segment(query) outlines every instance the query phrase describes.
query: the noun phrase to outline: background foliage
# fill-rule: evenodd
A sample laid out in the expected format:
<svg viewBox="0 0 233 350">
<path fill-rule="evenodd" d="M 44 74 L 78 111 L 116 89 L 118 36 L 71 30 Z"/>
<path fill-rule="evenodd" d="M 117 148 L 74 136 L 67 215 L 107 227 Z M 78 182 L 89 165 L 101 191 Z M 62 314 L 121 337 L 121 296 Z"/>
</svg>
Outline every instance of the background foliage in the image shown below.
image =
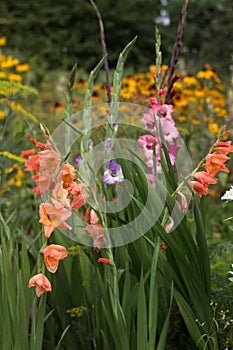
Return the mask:
<svg viewBox="0 0 233 350">
<path fill-rule="evenodd" d="M 56 1 L 56 6 L 52 0 L 30 1 L 20 0 L 16 2 L 12 0 L 2 0 L 1 5 L 1 35 L 6 35 L 10 44 L 8 49 L 17 51 L 22 59 L 29 60 L 37 67 L 38 73 L 43 69 L 71 69 L 75 62 L 78 61 L 78 66 L 90 71 L 101 54 L 98 23 L 95 12 L 88 0 L 78 0 Z M 154 26 L 156 22 L 162 35 L 162 49 L 165 63 L 169 63 L 177 26 L 180 18 L 179 14 L 183 0 L 140 0 L 114 1 L 96 0 L 97 5 L 104 19 L 109 58 L 111 66 L 115 65 L 119 52 L 134 36 L 138 35 L 137 45 L 132 52 L 130 62 L 134 70 L 145 71 L 154 61 Z M 221 74 L 227 78 L 233 50 L 233 40 L 232 25 L 233 3 L 229 0 L 218 1 L 214 0 L 202 0 L 198 1 L 190 0 L 183 42 L 181 55 L 185 60 L 189 67 L 196 66 L 201 69 L 206 61 Z M 163 25 L 167 21 L 171 24 Z"/>
</svg>

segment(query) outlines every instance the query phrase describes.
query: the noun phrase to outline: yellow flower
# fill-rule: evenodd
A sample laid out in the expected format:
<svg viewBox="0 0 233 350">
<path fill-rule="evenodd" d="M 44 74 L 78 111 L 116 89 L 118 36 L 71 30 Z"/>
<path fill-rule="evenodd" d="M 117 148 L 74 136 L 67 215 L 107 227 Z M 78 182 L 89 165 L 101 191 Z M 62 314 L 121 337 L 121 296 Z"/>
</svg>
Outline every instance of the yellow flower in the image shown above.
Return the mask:
<svg viewBox="0 0 233 350">
<path fill-rule="evenodd" d="M 6 44 L 6 37 L 4 36 L 5 37 L 0 37 L 0 46 L 5 46 Z"/>
<path fill-rule="evenodd" d="M 192 119 L 192 124 L 197 125 L 201 124 L 199 123 L 201 122 L 197 119 L 196 118 Z"/>
<path fill-rule="evenodd" d="M 0 110 L 0 120 L 3 120 L 5 117 L 5 113 L 4 112 Z"/>
<path fill-rule="evenodd" d="M 22 81 L 22 77 L 18 74 L 10 73 L 8 76 L 8 80 L 14 82 L 21 82 Z"/>
<path fill-rule="evenodd" d="M 1 67 L 4 69 L 12 68 L 14 66 L 19 64 L 19 60 L 10 56 L 6 57 L 5 58 L 5 59 L 1 61 Z"/>
<path fill-rule="evenodd" d="M 28 64 L 20 64 L 16 66 L 16 71 L 20 73 L 22 73 L 28 71 L 30 67 L 29 66 Z"/>
<path fill-rule="evenodd" d="M 180 115 L 176 118 L 181 122 L 183 122 L 187 120 L 187 117 L 184 115 Z"/>
<path fill-rule="evenodd" d="M 177 90 L 182 90 L 183 86 L 181 82 L 180 81 L 176 81 L 174 84 L 174 89 Z"/>
<path fill-rule="evenodd" d="M 81 317 L 83 314 L 84 313 L 87 311 L 87 307 L 83 306 L 78 306 L 80 307 L 74 307 L 70 309 L 69 308 L 66 312 L 69 314 L 70 314 L 71 317 Z"/>
<path fill-rule="evenodd" d="M 151 65 L 150 67 L 150 71 L 152 74 L 156 74 L 157 70 L 156 65 Z"/>
<path fill-rule="evenodd" d="M 226 117 L 227 115 L 227 110 L 225 108 L 215 107 L 214 110 L 218 117 Z"/>
<path fill-rule="evenodd" d="M 0 72 L 0 79 L 6 79 L 6 75 L 7 76 L 5 72 L 1 71 Z"/>
<path fill-rule="evenodd" d="M 215 122 L 213 122 L 208 125 L 208 129 L 211 134 L 217 134 L 219 130 L 218 124 Z"/>
<path fill-rule="evenodd" d="M 10 184 L 14 185 L 18 187 L 22 186 L 22 179 L 24 176 L 22 169 L 16 164 L 13 165 L 13 166 L 5 170 L 8 175 L 15 172 L 16 170 L 16 175 L 8 180 L 8 184 Z"/>
<path fill-rule="evenodd" d="M 210 122 L 211 121 L 211 117 L 209 116 L 205 116 L 204 119 L 205 122 Z"/>
<path fill-rule="evenodd" d="M 206 65 L 206 69 L 204 70 L 199 71 L 197 74 L 197 78 L 203 80 L 203 79 L 208 80 L 213 80 L 218 83 L 220 82 L 220 80 L 216 73 L 212 70 L 210 66 Z"/>
<path fill-rule="evenodd" d="M 201 89 L 196 89 L 195 92 L 195 94 L 197 98 L 202 97 L 205 95 L 205 90 L 200 88 Z"/>
<path fill-rule="evenodd" d="M 183 83 L 186 85 L 190 86 L 193 85 L 195 86 L 199 84 L 197 80 L 194 76 L 185 76 L 183 79 Z"/>
<path fill-rule="evenodd" d="M 11 153 L 7 151 L 2 151 L 1 150 L 0 155 L 7 157 L 7 158 L 15 160 L 21 163 L 24 163 L 25 161 L 25 159 L 21 157 Z"/>
</svg>

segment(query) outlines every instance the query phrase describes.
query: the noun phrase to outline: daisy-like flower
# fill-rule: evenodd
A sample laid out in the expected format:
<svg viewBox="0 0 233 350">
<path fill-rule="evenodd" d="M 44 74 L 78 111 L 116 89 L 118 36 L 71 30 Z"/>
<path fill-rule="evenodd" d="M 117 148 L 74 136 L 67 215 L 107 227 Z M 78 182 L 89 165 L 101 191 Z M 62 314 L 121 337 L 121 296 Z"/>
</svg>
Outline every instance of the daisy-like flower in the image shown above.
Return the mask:
<svg viewBox="0 0 233 350">
<path fill-rule="evenodd" d="M 221 198 L 221 200 L 232 201 L 233 199 L 233 186 L 231 186 L 231 189 L 227 191 L 226 192 Z"/>
<path fill-rule="evenodd" d="M 122 171 L 122 169 L 120 165 L 114 161 L 109 161 L 108 164 L 108 169 L 104 172 L 103 181 L 106 184 L 111 185 L 119 182 L 123 182 L 124 181 L 124 177 Z"/>
</svg>

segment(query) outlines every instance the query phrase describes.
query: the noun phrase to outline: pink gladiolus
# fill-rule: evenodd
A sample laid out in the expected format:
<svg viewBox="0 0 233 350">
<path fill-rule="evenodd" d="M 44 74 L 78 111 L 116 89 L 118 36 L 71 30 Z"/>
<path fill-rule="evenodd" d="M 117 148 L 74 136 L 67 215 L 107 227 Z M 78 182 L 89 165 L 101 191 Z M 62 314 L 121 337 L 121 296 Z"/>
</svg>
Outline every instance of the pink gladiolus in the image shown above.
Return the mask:
<svg viewBox="0 0 233 350">
<path fill-rule="evenodd" d="M 86 211 L 85 217 L 85 221 L 87 224 L 90 220 L 90 223 L 95 225 L 96 224 L 98 223 L 99 219 L 98 215 L 97 214 L 94 210 L 89 207 Z"/>
<path fill-rule="evenodd" d="M 74 209 L 78 209 L 85 204 L 86 200 L 88 196 L 86 192 L 86 188 L 85 184 L 80 184 L 73 182 L 70 185 L 70 187 L 68 189 L 70 195 L 73 195 L 73 202 L 71 203 L 71 207 Z"/>
<path fill-rule="evenodd" d="M 181 212 L 184 212 L 182 213 L 186 212 L 187 208 L 188 210 L 188 205 L 187 200 L 185 196 L 182 192 L 179 191 L 178 194 L 181 198 L 181 206 L 179 202 L 176 203 L 179 203 Z"/>
<path fill-rule="evenodd" d="M 40 162 L 38 154 L 33 155 L 29 156 L 30 157 L 26 160 L 25 165 L 25 171 L 31 171 L 35 174 L 38 174 L 40 167 Z"/>
<path fill-rule="evenodd" d="M 52 290 L 51 284 L 47 277 L 43 274 L 42 273 L 35 275 L 29 280 L 28 287 L 30 288 L 34 286 L 36 287 L 36 293 L 37 297 L 39 297 L 45 292 L 51 292 Z"/>
<path fill-rule="evenodd" d="M 165 228 L 166 233 L 170 233 L 171 232 L 174 225 L 174 221 L 172 217 L 169 217 L 169 221 Z"/>
<path fill-rule="evenodd" d="M 33 189 L 33 191 L 37 196 L 37 197 L 49 190 L 54 186 L 54 177 L 45 173 L 38 173 L 38 174 L 32 177 L 32 180 L 36 182 L 39 185 Z"/>
<path fill-rule="evenodd" d="M 52 196 L 51 200 L 54 206 L 57 208 L 65 207 L 70 208 L 70 199 L 66 198 L 68 197 L 68 190 L 64 189 L 63 186 L 63 181 L 59 181 L 55 186 L 53 190 L 52 191 Z"/>
<path fill-rule="evenodd" d="M 91 224 L 86 226 L 86 230 L 90 235 L 93 239 L 94 245 L 94 247 L 96 251 L 100 251 L 102 245 L 106 242 L 104 236 L 103 228 L 101 224 L 97 224 L 95 225 Z"/>
<path fill-rule="evenodd" d="M 40 170 L 49 174 L 54 174 L 58 168 L 61 160 L 60 155 L 59 157 L 58 153 L 51 149 L 48 149 L 38 152 L 38 154 L 40 161 Z"/>
<path fill-rule="evenodd" d="M 67 257 L 68 255 L 68 253 L 65 247 L 60 245 L 52 244 L 48 246 L 42 251 L 42 253 L 44 256 L 44 258 L 45 264 L 47 268 L 51 273 L 55 273 L 57 270 L 59 263 L 59 261 Z"/>
<path fill-rule="evenodd" d="M 152 174 L 148 174 L 149 179 L 154 187 L 154 179 L 152 179 L 154 166 L 153 161 L 153 154 L 156 158 L 156 174 L 162 174 L 160 155 L 161 154 L 162 142 L 160 138 L 160 127 L 166 142 L 166 146 L 170 157 L 171 163 L 173 166 L 175 163 L 176 157 L 178 150 L 176 143 L 179 136 L 179 134 L 174 121 L 172 118 L 173 106 L 165 104 L 164 105 L 160 105 L 157 98 L 150 98 L 151 108 L 148 113 L 145 113 L 141 121 L 145 124 L 146 129 L 153 133 L 153 135 L 144 135 L 139 138 L 138 142 L 142 145 L 147 162 L 146 163 L 149 168 L 152 168 Z"/>
<path fill-rule="evenodd" d="M 65 189 L 69 189 L 67 188 L 70 187 L 70 185 L 77 176 L 76 177 L 75 169 L 72 165 L 65 163 L 62 167 L 60 177 L 61 175 L 61 179 L 63 182 L 63 186 Z"/>
<path fill-rule="evenodd" d="M 56 208 L 53 204 L 47 203 L 42 203 L 41 202 L 39 211 L 40 217 L 40 221 L 38 221 L 44 225 L 44 231 L 45 237 L 49 238 L 54 230 L 55 228 L 66 229 L 71 229 L 71 227 L 64 221 L 66 220 L 70 217 L 71 213 L 72 212 L 65 208 Z"/>
</svg>

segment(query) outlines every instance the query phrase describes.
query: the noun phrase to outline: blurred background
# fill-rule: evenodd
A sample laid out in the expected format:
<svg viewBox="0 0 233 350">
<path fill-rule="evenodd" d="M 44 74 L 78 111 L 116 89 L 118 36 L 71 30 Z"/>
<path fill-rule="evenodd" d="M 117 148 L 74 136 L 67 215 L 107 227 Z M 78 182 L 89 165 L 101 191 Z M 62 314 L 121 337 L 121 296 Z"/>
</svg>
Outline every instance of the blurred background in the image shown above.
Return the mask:
<svg viewBox="0 0 233 350">
<path fill-rule="evenodd" d="M 98 21 L 94 10 L 88 0 L 59 0 L 55 2 L 51 0 L 29 1 L 31 0 L 2 0 L 0 6 L 0 28 L 1 36 L 7 36 L 7 49 L 22 61 L 27 61 L 30 65 L 34 75 L 33 80 L 37 82 L 43 79 L 46 72 L 55 70 L 68 71 L 77 61 L 78 67 L 88 72 L 93 68 L 101 56 L 101 48 Z M 168 64 L 170 60 L 180 16 L 183 0 L 95 0 L 104 20 L 110 67 L 114 69 L 118 55 L 124 46 L 137 34 L 138 40 L 127 62 L 127 67 L 129 74 L 147 71 L 149 66 L 153 64 L 155 59 L 154 48 L 154 39 L 155 25 L 157 25 L 162 36 L 163 63 Z M 233 11 L 233 0 L 190 0 L 188 10 L 180 57 L 180 64 L 191 74 L 202 68 L 206 62 L 216 70 L 223 80 L 229 80 L 229 73 L 232 68 L 233 50 L 233 33 L 232 29 Z"/>
</svg>

